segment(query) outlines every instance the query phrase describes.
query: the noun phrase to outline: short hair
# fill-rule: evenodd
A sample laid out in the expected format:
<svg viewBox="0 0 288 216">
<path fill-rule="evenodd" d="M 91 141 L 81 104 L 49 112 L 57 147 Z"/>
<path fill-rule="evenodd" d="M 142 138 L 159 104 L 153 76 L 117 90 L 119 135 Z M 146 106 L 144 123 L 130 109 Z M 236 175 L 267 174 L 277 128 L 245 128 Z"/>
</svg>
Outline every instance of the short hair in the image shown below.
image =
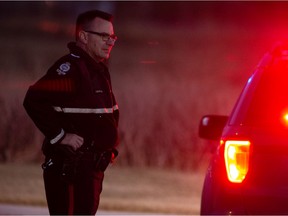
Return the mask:
<svg viewBox="0 0 288 216">
<path fill-rule="evenodd" d="M 78 36 L 80 31 L 84 29 L 84 30 L 89 27 L 90 24 L 96 17 L 101 18 L 108 21 L 112 22 L 113 20 L 113 16 L 110 14 L 109 13 L 98 10 L 92 10 L 85 12 L 81 14 L 77 17 L 76 26 L 75 36 L 77 41 L 79 36 Z"/>
</svg>

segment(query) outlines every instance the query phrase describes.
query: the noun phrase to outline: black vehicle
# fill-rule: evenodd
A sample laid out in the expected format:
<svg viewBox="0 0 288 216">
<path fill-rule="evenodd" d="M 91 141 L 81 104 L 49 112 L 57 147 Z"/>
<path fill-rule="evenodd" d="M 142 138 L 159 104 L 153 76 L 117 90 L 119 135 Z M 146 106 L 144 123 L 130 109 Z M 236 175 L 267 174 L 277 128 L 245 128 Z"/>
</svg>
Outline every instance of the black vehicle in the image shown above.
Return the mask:
<svg viewBox="0 0 288 216">
<path fill-rule="evenodd" d="M 247 82 L 230 116 L 220 116 L 210 115 L 204 116 L 201 120 L 199 128 L 199 136 L 203 138 L 214 140 L 219 140 L 219 145 L 211 161 L 207 171 L 202 192 L 201 209 L 201 215 L 214 214 L 222 215 L 225 214 L 256 214 L 260 215 L 267 214 L 288 214 L 288 45 L 282 44 L 277 46 L 264 56 Z"/>
</svg>

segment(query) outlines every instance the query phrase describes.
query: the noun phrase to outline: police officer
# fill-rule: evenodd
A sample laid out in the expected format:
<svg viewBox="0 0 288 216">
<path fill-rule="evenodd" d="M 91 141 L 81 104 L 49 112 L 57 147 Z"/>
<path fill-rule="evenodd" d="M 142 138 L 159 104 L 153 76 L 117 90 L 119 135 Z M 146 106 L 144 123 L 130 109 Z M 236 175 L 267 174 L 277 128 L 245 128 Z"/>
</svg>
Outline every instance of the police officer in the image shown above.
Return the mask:
<svg viewBox="0 0 288 216">
<path fill-rule="evenodd" d="M 94 10 L 78 15 L 76 26 L 76 42 L 70 42 L 68 46 L 70 53 L 59 59 L 48 71 L 44 76 L 28 89 L 24 102 L 25 109 L 35 124 L 45 136 L 42 149 L 45 156 L 45 163 L 42 165 L 47 203 L 51 215 L 66 215 L 70 214 L 95 215 L 99 204 L 99 199 L 105 170 L 109 163 L 117 154 L 116 148 L 118 137 L 117 131 L 119 115 L 118 107 L 112 90 L 110 76 L 105 62 L 108 58 L 117 38 L 114 32 L 111 15 L 102 11 Z"/>
</svg>

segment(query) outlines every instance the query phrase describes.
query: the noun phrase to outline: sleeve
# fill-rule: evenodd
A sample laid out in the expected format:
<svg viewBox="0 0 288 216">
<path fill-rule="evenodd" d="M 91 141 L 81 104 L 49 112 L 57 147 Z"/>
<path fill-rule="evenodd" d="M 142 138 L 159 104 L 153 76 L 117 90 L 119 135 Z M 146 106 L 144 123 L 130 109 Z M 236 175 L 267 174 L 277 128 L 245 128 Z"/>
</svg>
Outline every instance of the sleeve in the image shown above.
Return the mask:
<svg viewBox="0 0 288 216">
<path fill-rule="evenodd" d="M 70 69 L 70 64 L 66 63 L 59 64 L 48 71 L 49 72 L 45 75 L 33 85 L 29 87 L 29 88 L 24 99 L 23 105 L 27 113 L 38 128 L 50 142 L 51 144 L 55 144 L 60 143 L 65 136 L 65 132 L 60 118 L 58 113 L 53 108 L 66 100 L 69 95 L 73 94 L 75 87 L 75 78 L 73 77 L 73 73 Z"/>
<path fill-rule="evenodd" d="M 116 101 L 115 96 L 112 92 L 113 100 L 113 112 L 114 118 L 116 122 L 117 127 L 119 123 L 120 112 L 119 114 L 119 107 Z"/>
<path fill-rule="evenodd" d="M 117 126 L 118 126 L 119 122 L 120 113 L 119 111 L 119 107 L 114 94 L 112 90 L 112 86 L 110 74 L 107 67 L 105 65 L 106 70 L 104 70 L 106 77 L 109 83 L 112 96 L 112 105 L 114 118 Z"/>
</svg>

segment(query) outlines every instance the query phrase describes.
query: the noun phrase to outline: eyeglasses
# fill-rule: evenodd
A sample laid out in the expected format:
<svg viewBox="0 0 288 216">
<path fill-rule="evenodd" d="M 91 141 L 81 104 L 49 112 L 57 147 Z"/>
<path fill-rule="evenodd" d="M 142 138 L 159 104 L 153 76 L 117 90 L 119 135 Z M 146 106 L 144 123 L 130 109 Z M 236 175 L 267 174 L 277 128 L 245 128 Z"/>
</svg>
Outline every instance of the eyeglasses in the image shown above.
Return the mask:
<svg viewBox="0 0 288 216">
<path fill-rule="evenodd" d="M 103 41 L 107 42 L 108 40 L 111 41 L 115 42 L 118 38 L 115 34 L 110 35 L 106 33 L 101 33 L 93 31 L 88 31 L 88 30 L 86 31 L 85 29 L 85 32 L 100 36 L 101 37 Z"/>
</svg>

